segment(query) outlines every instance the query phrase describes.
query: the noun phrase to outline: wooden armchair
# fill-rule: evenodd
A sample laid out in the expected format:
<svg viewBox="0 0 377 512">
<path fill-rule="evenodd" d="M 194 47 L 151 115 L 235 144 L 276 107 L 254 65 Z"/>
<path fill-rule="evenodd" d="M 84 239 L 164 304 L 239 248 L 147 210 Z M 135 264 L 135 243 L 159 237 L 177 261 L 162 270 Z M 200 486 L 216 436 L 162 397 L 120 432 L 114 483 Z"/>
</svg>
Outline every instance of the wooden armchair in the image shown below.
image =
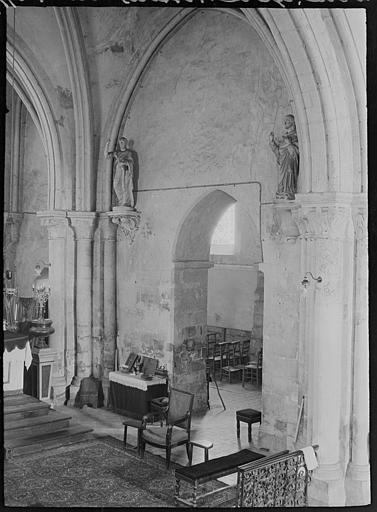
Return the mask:
<svg viewBox="0 0 377 512">
<path fill-rule="evenodd" d="M 166 420 L 166 425 L 162 426 L 151 425 L 147 425 L 148 415 L 144 416 L 141 434 L 140 445 L 140 453 L 143 458 L 146 444 L 161 448 L 165 448 L 166 452 L 166 467 L 169 469 L 171 453 L 171 449 L 185 444 L 190 466 L 192 459 L 192 447 L 190 442 L 191 417 L 194 397 L 195 396 L 191 393 L 173 388 L 170 388 L 169 402 Z"/>
</svg>

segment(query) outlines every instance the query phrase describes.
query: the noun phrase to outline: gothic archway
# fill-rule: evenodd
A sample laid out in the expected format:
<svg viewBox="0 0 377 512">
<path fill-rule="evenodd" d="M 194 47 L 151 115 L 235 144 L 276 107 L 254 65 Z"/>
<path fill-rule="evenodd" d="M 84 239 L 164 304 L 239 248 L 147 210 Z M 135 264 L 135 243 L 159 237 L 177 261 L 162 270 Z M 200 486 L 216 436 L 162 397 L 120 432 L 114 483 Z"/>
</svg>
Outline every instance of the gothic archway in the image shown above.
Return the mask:
<svg viewBox="0 0 377 512">
<path fill-rule="evenodd" d="M 220 219 L 229 206 L 237 202 L 240 208 L 248 212 L 247 216 L 250 230 L 257 236 L 259 227 L 256 217 L 259 213 L 259 188 L 254 182 L 246 185 L 233 186 L 231 195 L 225 188 L 213 190 L 201 198 L 186 215 L 180 225 L 173 248 L 173 255 L 172 338 L 174 342 L 173 365 L 173 381 L 175 385 L 183 387 L 195 393 L 195 410 L 202 410 L 207 408 L 205 362 L 202 356 L 207 326 L 208 271 L 213 265 L 210 258 L 211 237 Z"/>
</svg>

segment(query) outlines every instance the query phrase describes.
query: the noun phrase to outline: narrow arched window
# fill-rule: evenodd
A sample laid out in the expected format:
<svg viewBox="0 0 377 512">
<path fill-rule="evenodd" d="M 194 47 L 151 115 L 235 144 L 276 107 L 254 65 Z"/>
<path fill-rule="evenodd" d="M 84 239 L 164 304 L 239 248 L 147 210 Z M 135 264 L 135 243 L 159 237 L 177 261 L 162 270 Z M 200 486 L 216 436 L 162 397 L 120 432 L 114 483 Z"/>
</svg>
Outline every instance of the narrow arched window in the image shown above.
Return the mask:
<svg viewBox="0 0 377 512">
<path fill-rule="evenodd" d="M 235 202 L 225 211 L 217 225 L 213 234 L 211 242 L 210 255 L 231 255 L 235 253 Z"/>
</svg>

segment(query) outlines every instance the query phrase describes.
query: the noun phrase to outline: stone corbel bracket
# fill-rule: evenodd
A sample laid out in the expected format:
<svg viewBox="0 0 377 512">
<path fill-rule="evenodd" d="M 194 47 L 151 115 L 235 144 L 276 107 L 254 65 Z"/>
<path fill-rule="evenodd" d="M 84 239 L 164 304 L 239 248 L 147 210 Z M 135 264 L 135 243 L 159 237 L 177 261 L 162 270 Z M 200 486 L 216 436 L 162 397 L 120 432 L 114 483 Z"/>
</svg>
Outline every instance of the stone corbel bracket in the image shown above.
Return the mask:
<svg viewBox="0 0 377 512">
<path fill-rule="evenodd" d="M 136 233 L 139 229 L 141 217 L 141 212 L 132 210 L 128 210 L 123 212 L 117 211 L 108 212 L 108 215 L 111 219 L 113 223 L 119 226 L 129 244 L 132 245 L 134 241 Z"/>
</svg>

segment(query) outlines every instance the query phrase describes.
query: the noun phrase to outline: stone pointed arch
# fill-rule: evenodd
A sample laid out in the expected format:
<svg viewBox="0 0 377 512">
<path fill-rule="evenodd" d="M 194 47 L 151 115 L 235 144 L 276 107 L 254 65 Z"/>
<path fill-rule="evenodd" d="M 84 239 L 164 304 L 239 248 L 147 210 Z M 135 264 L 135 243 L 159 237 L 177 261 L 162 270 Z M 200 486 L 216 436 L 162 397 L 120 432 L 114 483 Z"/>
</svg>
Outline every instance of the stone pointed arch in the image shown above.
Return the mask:
<svg viewBox="0 0 377 512">
<path fill-rule="evenodd" d="M 207 319 L 208 271 L 213 265 L 209 260 L 210 244 L 213 231 L 226 208 L 233 204 L 236 200 L 226 192 L 216 189 L 204 195 L 186 214 L 178 227 L 176 240 L 173 246 L 173 278 L 172 323 L 174 344 L 173 361 L 173 382 L 177 387 L 183 386 L 195 395 L 194 409 L 198 411 L 206 409 L 205 361 L 199 357 L 201 349 L 204 345 Z M 192 351 L 191 357 L 187 362 L 186 353 Z"/>
<path fill-rule="evenodd" d="M 8 69 L 7 78 L 11 84 L 15 84 L 21 96 L 25 98 L 25 104 L 34 120 L 37 115 L 38 121 L 36 125 L 42 135 L 43 144 L 46 151 L 48 171 L 48 189 L 47 208 L 51 210 L 64 208 L 64 180 L 62 174 L 62 156 L 61 143 L 50 102 L 46 94 L 37 77 L 40 76 L 31 66 L 30 60 L 27 61 L 23 56 L 17 43 L 17 39 L 8 33 L 8 39 L 6 47 L 6 60 Z M 15 41 L 15 46 L 9 41 Z"/>
<path fill-rule="evenodd" d="M 173 262 L 192 261 L 208 261 L 212 235 L 221 217 L 227 208 L 232 204 L 236 202 L 236 199 L 222 190 L 216 189 L 202 197 L 191 209 L 180 224 L 176 240 L 173 246 Z"/>
<path fill-rule="evenodd" d="M 302 168 L 305 169 L 306 181 L 301 183 L 301 192 L 347 191 L 358 192 L 365 190 L 366 170 L 365 154 L 366 128 L 365 93 L 362 66 L 359 56 L 355 59 L 357 52 L 349 25 L 343 10 L 337 12 L 322 8 L 315 11 L 260 9 L 258 11 L 272 35 L 280 54 L 285 72 L 294 88 L 294 102 L 301 142 L 304 131 L 309 144 L 309 153 L 303 152 Z"/>
<path fill-rule="evenodd" d="M 177 9 L 177 14 L 169 21 L 153 40 L 145 52 L 134 72 L 124 83 L 116 99 L 113 104 L 104 128 L 105 138 L 110 141 L 109 148 L 111 152 L 116 145 L 118 136 L 130 101 L 139 81 L 147 69 L 154 55 L 164 43 L 178 28 L 195 14 L 196 9 Z M 108 211 L 111 206 L 111 170 L 112 162 L 108 159 L 98 166 L 97 184 L 97 210 Z M 102 169 L 105 165 L 106 169 Z"/>
<path fill-rule="evenodd" d="M 76 9 L 71 7 L 53 7 L 62 39 L 71 86 L 74 110 L 75 130 L 76 175 L 75 184 L 76 182 L 75 199 L 76 209 L 82 211 L 92 211 L 95 207 L 95 180 L 93 175 L 93 131 L 92 108 L 86 58 L 82 32 Z"/>
<path fill-rule="evenodd" d="M 303 11 L 263 9 L 220 10 L 246 21 L 255 29 L 269 50 L 277 65 L 290 93 L 292 108 L 295 114 L 300 144 L 300 154 L 303 172 L 301 173 L 299 191 L 303 193 L 333 191 L 359 192 L 365 190 L 366 174 L 366 129 L 365 94 L 363 87 L 360 58 L 355 60 L 356 48 L 345 12 L 331 12 L 327 9 L 321 9 L 313 15 Z M 174 31 L 191 18 L 200 9 L 181 10 L 164 28 L 151 44 L 132 77 L 124 85 L 108 119 L 106 130 L 110 135 L 111 146 L 113 148 L 132 95 L 135 91 L 137 84 L 156 51 Z M 98 201 L 103 209 L 109 208 L 111 193 L 110 172 L 111 162 L 107 161 L 107 170 L 99 175 L 99 190 Z"/>
</svg>

